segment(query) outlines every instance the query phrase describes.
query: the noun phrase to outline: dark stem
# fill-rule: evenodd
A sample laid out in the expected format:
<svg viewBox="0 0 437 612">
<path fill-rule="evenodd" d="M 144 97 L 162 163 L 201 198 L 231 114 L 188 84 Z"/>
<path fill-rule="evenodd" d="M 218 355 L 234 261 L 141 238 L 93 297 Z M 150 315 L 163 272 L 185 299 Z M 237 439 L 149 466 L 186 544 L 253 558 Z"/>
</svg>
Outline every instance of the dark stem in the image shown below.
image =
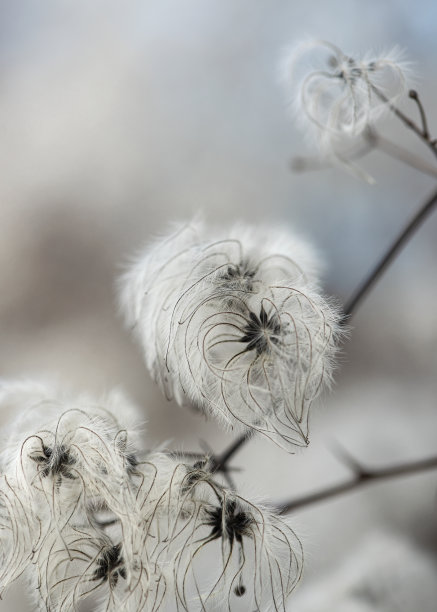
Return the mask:
<svg viewBox="0 0 437 612">
<path fill-rule="evenodd" d="M 358 287 L 352 296 L 344 306 L 344 314 L 346 320 L 350 319 L 362 300 L 363 300 L 386 269 L 391 263 L 414 233 L 431 213 L 437 201 L 437 191 L 435 191 L 428 199 L 406 226 L 379 262 L 370 273 Z"/>
<path fill-rule="evenodd" d="M 357 465 L 354 469 L 355 474 L 353 479 L 296 499 L 285 502 L 277 505 L 278 513 L 284 514 L 339 496 L 343 494 L 360 488 L 368 484 L 382 480 L 405 476 L 430 470 L 437 469 L 437 457 L 435 456 L 423 460 L 397 465 L 387 468 L 370 470 Z"/>
<path fill-rule="evenodd" d="M 379 99 L 386 104 L 393 114 L 403 122 L 405 126 L 414 132 L 428 147 L 437 158 L 437 151 L 436 142 L 430 138 L 429 134 L 423 130 L 412 120 L 399 109 L 391 103 L 384 93 L 374 86 L 370 86 L 372 90 Z M 424 108 L 420 104 L 420 107 Z"/>
<path fill-rule="evenodd" d="M 227 448 L 219 455 L 213 458 L 213 466 L 215 471 L 226 471 L 227 465 L 231 459 L 240 449 L 248 440 L 252 438 L 253 434 L 254 433 L 250 432 L 242 435 L 238 438 Z"/>
<path fill-rule="evenodd" d="M 415 101 L 417 105 L 420 114 L 422 125 L 422 133 L 424 137 L 428 140 L 430 139 L 426 115 L 424 108 L 420 99 L 417 91 L 413 89 L 409 91 L 409 97 Z"/>
</svg>

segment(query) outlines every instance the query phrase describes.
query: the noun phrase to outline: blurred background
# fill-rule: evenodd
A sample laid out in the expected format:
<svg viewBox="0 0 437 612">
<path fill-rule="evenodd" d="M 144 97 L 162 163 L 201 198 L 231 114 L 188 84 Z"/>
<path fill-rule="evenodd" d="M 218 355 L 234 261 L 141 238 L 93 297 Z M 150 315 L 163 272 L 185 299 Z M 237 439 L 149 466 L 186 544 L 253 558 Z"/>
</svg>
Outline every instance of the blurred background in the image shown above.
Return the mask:
<svg viewBox="0 0 437 612">
<path fill-rule="evenodd" d="M 205 0 L 58 1 L 0 1 L 0 332 L 0 370 L 2 377 L 55 378 L 72 389 L 101 393 L 120 385 L 141 408 L 147 445 L 198 450 L 201 439 L 220 452 L 233 438 L 189 411 L 165 401 L 144 368 L 140 351 L 124 328 L 116 309 L 115 282 L 127 258 L 169 222 L 203 211 L 207 220 L 227 224 L 239 220 L 260 225 L 281 224 L 301 232 L 318 247 L 326 264 L 324 290 L 344 300 L 432 189 L 436 181 L 376 151 L 362 163 L 377 181 L 373 187 L 338 168 L 299 174 L 290 171 L 292 156 L 311 153 L 290 117 L 286 95 L 279 79 L 279 65 L 288 46 L 306 36 L 331 40 L 347 52 L 380 51 L 399 43 L 411 60 L 415 84 L 424 101 L 431 130 L 437 136 L 437 4 L 432 0 L 363 1 Z M 296 497 L 348 477 L 348 471 L 334 451 L 338 444 L 368 466 L 390 465 L 437 452 L 437 317 L 436 298 L 437 214 L 430 218 L 355 315 L 350 340 L 345 343 L 334 389 L 312 412 L 311 446 L 296 455 L 288 455 L 262 439 L 250 442 L 235 459 L 241 493 L 272 501 Z M 374 485 L 363 490 L 295 513 L 293 524 L 305 547 L 306 567 L 301 586 L 289 602 L 292 612 L 436 611 L 437 605 L 437 473 L 429 473 Z M 413 151 L 432 161 L 424 146 L 392 119 L 383 129 Z M 0 611 L 32 610 L 16 584 L 0 603 Z M 404 108 L 415 117 L 417 109 L 408 101 Z"/>
</svg>

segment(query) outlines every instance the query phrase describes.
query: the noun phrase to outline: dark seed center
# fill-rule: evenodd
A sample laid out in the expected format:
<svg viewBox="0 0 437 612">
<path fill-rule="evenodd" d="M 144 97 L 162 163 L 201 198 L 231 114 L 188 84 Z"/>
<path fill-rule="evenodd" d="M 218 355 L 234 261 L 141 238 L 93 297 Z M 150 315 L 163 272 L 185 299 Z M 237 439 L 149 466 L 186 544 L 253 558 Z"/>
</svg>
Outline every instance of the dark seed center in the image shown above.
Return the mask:
<svg viewBox="0 0 437 612">
<path fill-rule="evenodd" d="M 252 312 L 249 313 L 249 321 L 243 328 L 243 336 L 239 341 L 247 344 L 246 351 L 256 350 L 258 355 L 270 351 L 270 343 L 278 344 L 281 331 L 281 324 L 278 315 L 275 313 L 269 317 L 262 305 L 259 316 Z"/>
</svg>

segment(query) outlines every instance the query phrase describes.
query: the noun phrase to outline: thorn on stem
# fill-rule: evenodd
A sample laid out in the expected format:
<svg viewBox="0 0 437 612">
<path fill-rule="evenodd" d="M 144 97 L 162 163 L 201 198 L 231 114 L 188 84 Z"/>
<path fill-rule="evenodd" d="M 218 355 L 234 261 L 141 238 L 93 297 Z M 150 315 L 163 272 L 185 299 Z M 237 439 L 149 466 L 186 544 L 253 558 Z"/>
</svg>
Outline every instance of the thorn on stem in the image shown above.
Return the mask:
<svg viewBox="0 0 437 612">
<path fill-rule="evenodd" d="M 336 441 L 332 446 L 332 450 L 339 460 L 342 463 L 351 470 L 353 474 L 356 478 L 365 479 L 369 477 L 368 471 L 346 450 Z"/>
</svg>

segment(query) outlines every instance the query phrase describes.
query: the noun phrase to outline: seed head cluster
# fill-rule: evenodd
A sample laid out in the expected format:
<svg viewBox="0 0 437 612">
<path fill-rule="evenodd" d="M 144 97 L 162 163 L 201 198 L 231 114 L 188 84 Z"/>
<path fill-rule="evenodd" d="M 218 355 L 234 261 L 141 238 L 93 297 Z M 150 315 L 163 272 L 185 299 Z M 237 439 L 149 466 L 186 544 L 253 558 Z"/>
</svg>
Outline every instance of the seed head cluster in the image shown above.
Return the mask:
<svg viewBox="0 0 437 612">
<path fill-rule="evenodd" d="M 158 611 L 285 610 L 287 599 L 300 577 L 302 569 L 302 551 L 300 543 L 287 521 L 227 489 L 210 472 L 207 458 L 190 464 L 169 453 L 144 451 L 133 431 L 138 431 L 129 402 L 117 392 L 99 401 L 86 396 L 69 397 L 50 386 L 29 382 L 3 381 L 0 385 L 0 409 L 18 414 L 5 437 L 1 458 L 0 501 L 0 593 L 23 574 L 28 581 L 35 598 L 35 609 L 64 612 L 82 609 L 81 601 L 97 611 L 153 612 Z"/>
</svg>

